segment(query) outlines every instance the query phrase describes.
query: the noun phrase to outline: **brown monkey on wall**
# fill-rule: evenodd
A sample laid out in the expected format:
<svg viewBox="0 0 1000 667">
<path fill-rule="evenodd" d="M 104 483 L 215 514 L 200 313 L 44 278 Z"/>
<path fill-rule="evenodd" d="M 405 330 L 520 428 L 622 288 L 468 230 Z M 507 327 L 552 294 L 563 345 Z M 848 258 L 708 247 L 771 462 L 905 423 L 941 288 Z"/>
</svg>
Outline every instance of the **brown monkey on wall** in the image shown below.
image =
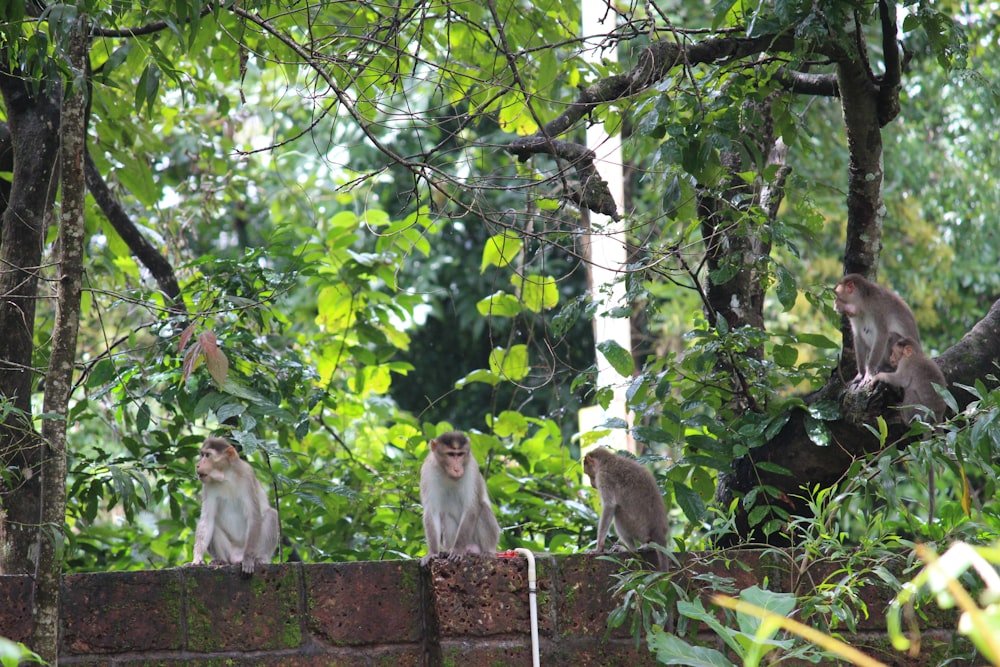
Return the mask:
<svg viewBox="0 0 1000 667">
<path fill-rule="evenodd" d="M 852 329 L 857 367 L 857 374 L 853 381 L 860 381 L 862 386 L 871 384 L 874 376 L 888 360 L 889 353 L 888 342 L 890 333 L 895 332 L 910 339 L 917 351 L 921 350 L 918 329 L 911 309 L 900 297 L 891 291 L 857 274 L 846 274 L 834 288 L 836 296 L 834 307 L 836 311 L 848 317 Z"/>
<path fill-rule="evenodd" d="M 451 431 L 432 439 L 429 444 L 430 451 L 421 468 L 420 492 L 423 509 L 423 523 L 429 551 L 422 561 L 426 563 L 435 556 L 447 554 L 450 559 L 456 559 L 465 553 L 495 555 L 499 539 L 500 531 L 488 494 L 487 487 L 471 450 L 469 438 L 461 431 Z"/>
<path fill-rule="evenodd" d="M 631 550 L 648 543 L 653 543 L 666 548 L 668 521 L 662 495 L 651 472 L 636 461 L 616 454 L 608 449 L 599 447 L 588 452 L 584 458 L 584 471 L 589 476 L 592 485 L 598 489 L 602 507 L 597 532 L 597 551 L 602 551 L 609 528 L 613 522 L 616 533 L 623 544 Z M 669 558 L 663 551 L 656 550 L 658 569 L 665 571 L 669 568 Z"/>
<path fill-rule="evenodd" d="M 202 446 L 196 468 L 197 475 L 203 484 L 201 514 L 196 528 L 193 564 L 202 564 L 207 550 L 214 563 L 239 564 L 244 575 L 251 575 L 258 563 L 266 564 L 271 560 L 277 547 L 278 535 L 278 513 L 268 502 L 267 495 L 251 466 L 240 458 L 235 448 L 224 438 L 208 437 Z"/>
</svg>

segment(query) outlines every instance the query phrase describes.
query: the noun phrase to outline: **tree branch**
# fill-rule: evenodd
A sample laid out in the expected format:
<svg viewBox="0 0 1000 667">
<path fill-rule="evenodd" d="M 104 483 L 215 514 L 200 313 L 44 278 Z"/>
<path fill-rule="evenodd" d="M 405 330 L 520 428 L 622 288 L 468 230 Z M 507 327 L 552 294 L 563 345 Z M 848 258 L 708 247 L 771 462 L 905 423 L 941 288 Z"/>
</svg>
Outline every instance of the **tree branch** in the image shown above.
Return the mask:
<svg viewBox="0 0 1000 667">
<path fill-rule="evenodd" d="M 774 77 L 785 89 L 793 93 L 826 97 L 840 97 L 839 85 L 835 74 L 814 74 L 781 68 Z"/>
<path fill-rule="evenodd" d="M 543 153 L 568 158 L 580 176 L 582 184 L 580 191 L 569 196 L 574 202 L 595 212 L 618 218 L 617 207 L 606 183 L 599 178 L 593 163 L 594 155 L 581 145 L 567 142 L 555 143 L 556 138 L 567 132 L 595 107 L 642 92 L 661 80 L 678 64 L 692 65 L 739 59 L 772 49 L 788 52 L 794 45 L 794 37 L 790 32 L 750 37 L 711 38 L 687 47 L 670 39 L 658 40 L 639 53 L 636 66 L 629 72 L 603 79 L 582 90 L 576 101 L 561 115 L 541 128 L 533 135 L 513 140 L 506 149 L 523 162 L 533 155 Z"/>
<path fill-rule="evenodd" d="M 964 335 L 960 341 L 940 355 L 936 360 L 952 388 L 952 392 L 961 407 L 974 398 L 966 392 L 955 387 L 955 383 L 973 385 L 977 379 L 984 378 L 988 373 L 998 373 L 997 364 L 1000 360 L 1000 299 L 994 302 L 986 316 L 974 325 L 972 329 Z"/>
<path fill-rule="evenodd" d="M 88 189 L 115 230 L 126 243 L 132 253 L 149 271 L 171 304 L 171 310 L 181 313 L 186 312 L 178 283 L 171 264 L 141 233 L 115 197 L 100 173 L 88 150 L 85 154 L 85 174 Z"/>
<path fill-rule="evenodd" d="M 898 46 L 895 7 L 890 8 L 885 0 L 879 0 L 879 12 L 882 32 L 883 46 L 883 55 L 885 62 L 885 74 L 879 81 L 878 104 L 878 115 L 880 126 L 884 127 L 900 114 L 900 106 L 899 93 L 901 81 L 901 65 Z"/>
</svg>

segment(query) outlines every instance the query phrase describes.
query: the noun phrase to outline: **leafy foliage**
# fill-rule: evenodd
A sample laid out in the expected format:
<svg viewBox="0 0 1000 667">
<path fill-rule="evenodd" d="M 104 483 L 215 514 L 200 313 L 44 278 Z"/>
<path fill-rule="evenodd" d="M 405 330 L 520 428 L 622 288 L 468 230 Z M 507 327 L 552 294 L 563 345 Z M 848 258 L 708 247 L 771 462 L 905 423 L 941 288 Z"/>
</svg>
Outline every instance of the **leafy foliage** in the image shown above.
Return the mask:
<svg viewBox="0 0 1000 667">
<path fill-rule="evenodd" d="M 654 86 L 590 110 L 589 119 L 622 134 L 630 172 L 625 212 L 630 250 L 625 302 L 612 304 L 589 292 L 582 262 L 586 237 L 604 230 L 571 205 L 573 186 L 559 158 L 540 155 L 523 164 L 496 149 L 551 122 L 590 84 L 626 73 L 664 33 L 689 41 L 685 21 L 754 36 L 792 31 L 802 42 L 836 28 L 833 45 L 854 49 L 858 41 L 839 26 L 874 27 L 876 15 L 844 3 L 653 3 L 659 17 L 633 6 L 600 46 L 618 49 L 623 62 L 584 63 L 577 3 L 441 3 L 380 6 L 347 2 L 290 3 L 88 2 L 33 17 L 12 2 L 2 29 L 3 57 L 33 85 L 65 72 L 56 54 L 69 22 L 84 14 L 94 21 L 90 153 L 134 224 L 177 269 L 188 317 L 175 312 L 95 201 L 88 217 L 88 260 L 79 386 L 71 414 L 67 568 L 75 571 L 173 566 L 186 560 L 198 506 L 193 461 L 203 436 L 218 431 L 239 445 L 277 500 L 284 530 L 308 561 L 417 557 L 423 549 L 417 482 L 428 439 L 449 428 L 468 429 L 504 529 L 501 546 L 572 552 L 592 543 L 596 498 L 580 481 L 579 449 L 623 425 L 615 421 L 581 434 L 575 416 L 583 404 L 609 406 L 614 388 L 595 386 L 596 366 L 606 362 L 626 378 L 633 438 L 647 449 L 674 518 L 676 551 L 708 549 L 741 508 L 763 533 L 795 536 L 800 568 L 837 555 L 847 562 L 807 600 L 743 591 L 745 599 L 798 613 L 832 631 L 853 627 L 865 608 L 857 590 L 876 581 L 897 586 L 888 559 L 918 541 L 982 543 L 1000 527 L 996 468 L 998 394 L 985 382 L 969 389 L 977 400 L 944 427 L 904 450 L 891 441 L 832 487 L 801 489 L 811 518 L 782 511 L 782 491 L 763 483 L 725 507 L 713 501 L 719 474 L 781 432 L 791 409 L 807 410 L 807 437 L 818 447 L 836 446 L 827 424 L 840 416 L 829 402 L 806 406 L 800 396 L 821 386 L 836 361 L 838 324 L 826 288 L 841 269 L 845 152 L 835 103 L 783 94 L 782 69 L 818 58 L 804 49 L 744 66 L 735 60 L 706 68 L 678 67 Z M 899 5 L 912 62 L 902 85 L 907 122 L 887 126 L 885 279 L 908 295 L 930 348 L 941 349 L 958 338 L 996 297 L 997 192 L 995 20 L 981 10 L 917 2 Z M 739 612 L 722 625 L 670 583 L 647 573 L 621 578 L 622 610 L 613 620 L 647 632 L 654 652 L 681 651 L 691 663 L 727 664 L 728 658 L 660 632 L 668 606 L 716 629 L 734 655 L 751 664 L 770 651 L 812 659 L 811 649 L 764 631 Z M 710 267 L 702 203 L 713 198 L 732 203 L 725 233 L 766 245 L 751 267 L 765 297 L 762 326 L 733 326 L 713 313 L 703 285 L 727 283 L 748 267 L 740 253 L 721 253 Z M 633 320 L 640 335 L 631 349 L 605 342 L 595 351 L 590 321 L 596 312 Z M 787 177 L 747 135 L 764 123 L 763 104 L 795 167 Z M 35 367 L 47 366 L 50 315 L 43 307 L 35 333 Z M 746 192 L 784 185 L 784 200 L 776 216 Z M 780 463 L 763 463 L 764 473 L 788 474 Z M 937 502 L 933 523 L 923 510 L 932 494 Z"/>
</svg>

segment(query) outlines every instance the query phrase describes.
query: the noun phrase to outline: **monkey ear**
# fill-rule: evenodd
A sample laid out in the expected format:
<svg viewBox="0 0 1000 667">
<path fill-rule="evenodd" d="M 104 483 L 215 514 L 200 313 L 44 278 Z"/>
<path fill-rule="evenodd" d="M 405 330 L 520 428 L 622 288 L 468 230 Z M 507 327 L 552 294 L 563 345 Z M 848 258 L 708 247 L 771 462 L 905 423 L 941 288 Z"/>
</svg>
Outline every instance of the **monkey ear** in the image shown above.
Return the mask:
<svg viewBox="0 0 1000 667">
<path fill-rule="evenodd" d="M 225 451 L 226 458 L 231 461 L 238 458 L 238 454 L 235 448 L 231 444 Z"/>
</svg>

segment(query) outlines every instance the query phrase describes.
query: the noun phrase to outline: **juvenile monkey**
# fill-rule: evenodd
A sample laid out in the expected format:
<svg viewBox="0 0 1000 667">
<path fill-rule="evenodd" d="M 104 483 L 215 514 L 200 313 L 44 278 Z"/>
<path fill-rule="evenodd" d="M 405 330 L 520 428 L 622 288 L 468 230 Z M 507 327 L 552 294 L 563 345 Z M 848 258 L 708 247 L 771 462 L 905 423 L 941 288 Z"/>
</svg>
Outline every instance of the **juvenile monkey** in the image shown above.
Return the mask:
<svg viewBox="0 0 1000 667">
<path fill-rule="evenodd" d="M 901 411 L 903 420 L 908 423 L 917 416 L 921 406 L 927 408 L 932 415 L 934 423 L 941 421 L 945 414 L 947 407 L 945 402 L 935 390 L 932 382 L 946 388 L 947 383 L 938 365 L 923 353 L 913 340 L 894 332 L 889 335 L 889 362 L 896 370 L 892 372 L 878 372 L 873 376 L 872 381 L 879 381 L 902 388 L 904 392 Z"/>
<path fill-rule="evenodd" d="M 926 414 L 926 420 L 931 423 L 938 423 L 944 418 L 947 408 L 945 401 L 936 391 L 932 382 L 946 388 L 947 383 L 938 365 L 923 353 L 913 341 L 892 332 L 889 339 L 890 352 L 889 362 L 896 370 L 892 372 L 879 372 L 873 377 L 873 381 L 879 381 L 903 388 L 903 396 L 900 411 L 904 422 L 909 423 L 920 414 Z M 928 504 L 929 523 L 933 523 L 935 514 L 935 470 L 932 464 L 927 470 L 929 495 Z"/>
<path fill-rule="evenodd" d="M 425 563 L 435 556 L 447 554 L 450 559 L 456 559 L 465 553 L 494 555 L 499 541 L 500 528 L 493 511 L 484 479 L 472 454 L 468 437 L 460 431 L 451 431 L 430 440 L 430 451 L 421 468 L 420 494 L 423 507 L 423 523 L 428 544 L 428 554 L 421 560 Z"/>
<path fill-rule="evenodd" d="M 244 575 L 251 575 L 257 563 L 269 563 L 276 549 L 278 538 L 278 513 L 269 503 L 266 492 L 249 464 L 240 458 L 235 448 L 224 438 L 208 437 L 202 446 L 196 468 L 198 476 L 202 483 L 202 508 L 195 535 L 193 564 L 203 564 L 206 551 L 216 563 L 240 564 Z"/>
<path fill-rule="evenodd" d="M 668 520 L 661 492 L 651 472 L 636 461 L 616 454 L 605 448 L 595 448 L 584 456 L 584 470 L 599 493 L 602 507 L 597 533 L 597 551 L 603 551 L 608 530 L 613 521 L 616 533 L 623 544 L 631 550 L 651 542 L 666 548 Z M 670 565 L 666 553 L 656 550 L 658 568 L 665 572 Z"/>
<path fill-rule="evenodd" d="M 871 385 L 874 376 L 888 359 L 888 342 L 890 332 L 895 332 L 910 339 L 916 351 L 921 351 L 919 334 L 913 313 L 906 303 L 895 293 L 857 274 L 846 274 L 834 288 L 836 296 L 834 307 L 836 311 L 848 317 L 852 329 L 858 373 L 853 381 L 860 381 L 861 385 Z"/>
</svg>

